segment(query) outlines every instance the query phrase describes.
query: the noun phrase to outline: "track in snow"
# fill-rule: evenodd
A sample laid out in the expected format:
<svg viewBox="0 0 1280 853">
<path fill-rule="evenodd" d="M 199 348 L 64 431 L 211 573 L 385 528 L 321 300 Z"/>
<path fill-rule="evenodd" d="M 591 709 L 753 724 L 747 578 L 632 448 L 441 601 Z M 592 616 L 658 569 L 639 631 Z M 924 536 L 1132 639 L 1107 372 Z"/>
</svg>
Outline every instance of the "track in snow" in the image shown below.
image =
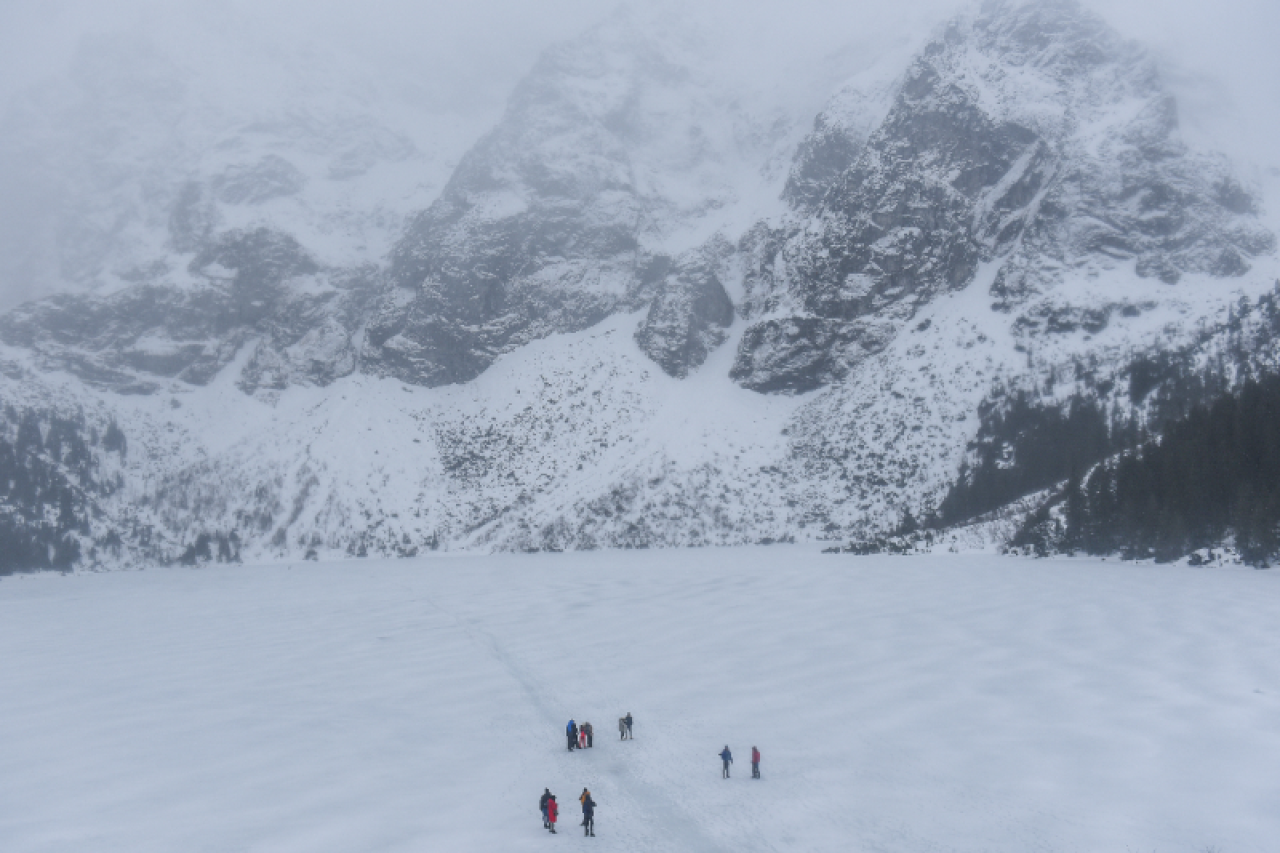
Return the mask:
<svg viewBox="0 0 1280 853">
<path fill-rule="evenodd" d="M 1213 844 L 1230 853 L 1265 850 L 1280 833 L 1275 767 L 1280 756 L 1280 642 L 1274 630 L 1280 575 L 1264 572 L 972 557 L 849 558 L 778 548 L 445 558 L 13 578 L 0 584 L 0 723 L 7 757 L 0 767 L 0 849 L 20 851 L 522 851 L 588 845 L 602 851 L 1200 850 Z M 562 731 L 570 716 L 596 724 L 596 748 L 569 754 Z M 577 794 L 588 785 L 599 802 L 596 839 L 579 841 Z M 546 785 L 563 807 L 561 836 L 542 831 L 534 802 Z M 730 781 L 721 780 L 716 753 L 727 741 L 739 758 Z M 618 742 L 615 719 L 630 709 L 636 717 L 636 740 Z M 763 781 L 751 781 L 747 756 L 754 743 L 764 752 Z"/>
</svg>

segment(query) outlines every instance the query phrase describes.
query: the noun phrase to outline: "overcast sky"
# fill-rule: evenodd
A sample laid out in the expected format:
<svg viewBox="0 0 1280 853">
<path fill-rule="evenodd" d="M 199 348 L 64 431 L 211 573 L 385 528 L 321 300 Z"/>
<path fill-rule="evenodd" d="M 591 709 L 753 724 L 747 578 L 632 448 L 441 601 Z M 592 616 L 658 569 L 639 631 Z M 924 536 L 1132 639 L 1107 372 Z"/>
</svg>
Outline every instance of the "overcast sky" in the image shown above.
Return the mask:
<svg viewBox="0 0 1280 853">
<path fill-rule="evenodd" d="M 317 86 L 353 70 L 392 88 L 401 87 L 421 106 L 437 112 L 469 114 L 477 127 L 496 118 L 510 90 L 548 45 L 573 37 L 619 6 L 611 0 L 143 0 L 0 0 L 0 108 L 16 93 L 66 73 L 77 46 L 85 36 L 122 33 L 138 35 L 204 75 L 242 74 L 247 93 L 279 54 L 317 63 Z M 1280 186 L 1280 0 L 1083 0 L 1122 32 L 1150 46 L 1180 102 L 1184 133 L 1191 143 L 1228 152 L 1244 177 Z M 716 33 L 714 42 L 743 77 L 800 87 L 807 73 L 835 52 L 874 55 L 919 42 L 966 3 L 944 0 L 638 0 L 646 10 L 663 3 L 695 16 Z M 19 205 L 0 202 L 0 227 L 31 218 Z M 817 108 L 829 91 L 804 92 L 804 108 Z M 0 311 L 21 296 L 17 293 L 0 293 Z"/>
<path fill-rule="evenodd" d="M 431 97 L 451 108 L 493 109 L 547 45 L 574 35 L 610 10 L 609 0 L 172 0 L 2 0 L 0 14 L 0 97 L 62 68 L 83 34 L 123 30 L 147 32 L 160 39 L 185 42 L 212 28 L 233 29 L 263 49 L 276 39 L 303 42 L 413 77 Z M 1124 32 L 1151 44 L 1178 87 L 1190 122 L 1230 127 L 1222 143 L 1257 149 L 1267 146 L 1280 104 L 1280 3 L 1275 0 L 1085 0 Z M 726 43 L 740 45 L 740 56 L 758 59 L 761 67 L 779 67 L 837 49 L 845 42 L 875 43 L 919 35 L 963 5 L 953 0 L 688 0 L 678 5 L 695 8 L 706 18 L 723 22 Z"/>
</svg>

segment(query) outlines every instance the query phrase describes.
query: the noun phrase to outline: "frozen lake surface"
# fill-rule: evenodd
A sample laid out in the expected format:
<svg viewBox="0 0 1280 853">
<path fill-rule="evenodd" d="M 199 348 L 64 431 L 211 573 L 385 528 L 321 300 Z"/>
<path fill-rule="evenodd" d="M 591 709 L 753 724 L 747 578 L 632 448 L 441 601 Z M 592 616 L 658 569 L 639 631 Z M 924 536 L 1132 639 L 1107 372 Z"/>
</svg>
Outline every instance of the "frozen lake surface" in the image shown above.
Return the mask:
<svg viewBox="0 0 1280 853">
<path fill-rule="evenodd" d="M 24 853 L 507 851 L 592 848 L 604 851 L 1118 851 L 1272 851 L 1280 837 L 1280 572 L 971 556 L 851 557 L 775 548 L 430 558 L 6 578 L 0 591 L 0 850 Z M 595 725 L 595 749 L 569 754 L 562 733 L 569 717 Z M 564 813 L 558 836 L 543 831 L 536 804 L 544 786 L 556 793 Z M 587 785 L 598 803 L 596 839 L 581 839 L 577 796 Z M 717 753 L 727 742 L 737 759 L 732 780 L 721 780 Z M 617 741 L 617 718 L 629 710 L 636 718 L 635 741 Z M 762 781 L 749 779 L 752 744 L 763 751 Z"/>
</svg>

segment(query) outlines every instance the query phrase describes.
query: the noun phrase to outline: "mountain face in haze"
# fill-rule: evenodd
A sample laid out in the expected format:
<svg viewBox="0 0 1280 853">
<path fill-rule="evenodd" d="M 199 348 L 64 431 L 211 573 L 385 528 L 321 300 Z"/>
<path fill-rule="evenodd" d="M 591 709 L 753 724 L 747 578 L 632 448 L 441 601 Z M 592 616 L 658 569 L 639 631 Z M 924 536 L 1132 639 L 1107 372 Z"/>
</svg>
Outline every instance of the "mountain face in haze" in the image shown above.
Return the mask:
<svg viewBox="0 0 1280 853">
<path fill-rule="evenodd" d="M 652 37 L 624 14 L 547 53 L 513 93 L 503 117 L 465 153 L 433 201 L 401 183 L 426 161 L 386 115 L 365 126 L 350 114 L 294 112 L 226 126 L 210 120 L 167 138 L 174 168 L 137 167 L 130 146 L 116 140 L 120 188 L 94 197 L 124 218 L 136 239 L 105 235 L 88 290 L 24 304 L 0 318 L 0 393 L 13 423 L 64 424 L 111 475 L 110 488 L 77 488 L 65 472 L 52 494 L 81 494 L 64 523 L 10 494 L 0 506 L 32 542 L 74 539 L 83 562 L 419 552 L 431 548 L 546 549 L 837 539 L 935 508 L 977 451 L 994 416 L 1031 396 L 1050 409 L 1080 393 L 1137 423 L 1155 416 L 1156 394 L 1127 392 L 1138 355 L 1221 352 L 1240 307 L 1268 288 L 1278 266 L 1263 204 L 1222 158 L 1189 149 L 1179 138 L 1176 104 L 1148 55 L 1072 2 L 992 3 L 947 23 L 892 82 L 855 79 L 802 124 L 749 103 L 714 73 L 697 38 Z M 21 443 L 28 470 L 60 471 L 42 427 Z M 128 439 L 127 459 L 94 443 L 110 423 Z M 166 95 L 175 116 L 187 109 L 181 88 Z"/>
<path fill-rule="evenodd" d="M 779 260 L 786 274 L 760 276 L 748 299 L 761 318 L 748 328 L 731 375 L 754 390 L 802 392 L 836 381 L 865 356 L 879 351 L 923 303 L 970 285 L 982 264 L 1002 263 L 990 292 L 998 311 L 1016 313 L 1030 301 L 1053 290 L 1068 274 L 1099 275 L 1127 265 L 1139 276 L 1174 284 L 1188 272 L 1230 279 L 1247 273 L 1252 257 L 1274 250 L 1274 237 L 1254 219 L 1254 203 L 1220 160 L 1189 151 L 1178 137 L 1176 105 L 1146 55 L 1070 3 L 1046 2 L 1015 8 L 1000 3 L 952 24 L 911 64 L 883 122 L 868 135 L 834 134 L 821 115 L 803 153 L 808 157 L 788 187 L 790 198 L 812 210 L 782 241 Z M 1015 320 L 1029 329 L 1042 323 L 1032 315 Z"/>
<path fill-rule="evenodd" d="M 388 273 L 392 285 L 369 324 L 365 362 L 369 369 L 427 386 L 468 381 L 486 369 L 497 356 L 550 334 L 588 328 L 615 312 L 640 310 L 660 292 L 670 294 L 668 275 L 682 276 L 673 251 L 708 214 L 735 201 L 738 162 L 744 153 L 762 156 L 768 135 L 700 78 L 696 54 L 650 35 L 626 14 L 545 55 L 512 95 L 503 120 L 465 156 L 438 200 L 413 220 L 392 253 Z M 710 300 L 722 308 L 729 300 L 721 285 L 701 272 L 690 271 Z M 676 308 L 668 294 L 661 327 L 652 324 L 644 338 L 660 349 L 657 339 L 669 333 Z M 728 325 L 723 309 L 710 319 Z M 699 360 L 695 349 L 677 358 Z M 703 262 L 696 253 L 688 263 L 700 268 Z"/>
</svg>

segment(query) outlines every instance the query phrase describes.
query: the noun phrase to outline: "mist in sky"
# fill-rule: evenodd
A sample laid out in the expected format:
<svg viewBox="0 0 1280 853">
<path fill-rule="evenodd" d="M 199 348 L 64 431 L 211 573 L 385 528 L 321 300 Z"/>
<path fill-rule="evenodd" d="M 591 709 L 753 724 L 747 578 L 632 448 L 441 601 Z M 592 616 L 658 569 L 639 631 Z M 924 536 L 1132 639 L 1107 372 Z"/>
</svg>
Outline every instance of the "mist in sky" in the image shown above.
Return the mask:
<svg viewBox="0 0 1280 853">
<path fill-rule="evenodd" d="M 359 4 L 336 0 L 9 0 L 0 6 L 0 93 L 6 95 L 64 70 L 85 35 L 133 32 L 198 54 L 200 43 L 215 34 L 220 45 L 237 39 L 246 53 L 311 49 L 319 61 L 359 62 L 405 76 L 438 101 L 455 109 L 490 108 L 504 99 L 510 88 L 546 46 L 574 36 L 620 6 L 597 0 L 474 0 L 465 4 L 436 0 L 365 0 Z M 1280 30 L 1280 5 L 1269 0 L 1224 0 L 1212 3 L 1183 0 L 1084 0 L 1120 30 L 1150 46 L 1173 75 L 1181 81 L 1233 102 L 1270 94 L 1270 103 L 1252 105 L 1273 111 L 1280 108 L 1280 56 L 1274 42 Z M 690 16 L 723 33 L 716 45 L 758 66 L 775 69 L 855 45 L 863 47 L 918 39 L 967 4 L 950 0 L 843 0 L 689 0 L 679 3 L 661 1 L 635 4 L 665 14 Z"/>
<path fill-rule="evenodd" d="M 237 100 L 267 110 L 305 94 L 314 102 L 329 96 L 354 104 L 375 96 L 418 116 L 418 124 L 453 128 L 440 136 L 438 162 L 448 165 L 497 118 L 510 91 L 548 46 L 570 39 L 617 10 L 601 0 L 473 0 L 465 4 L 432 0 L 119 0 L 8 0 L 0 5 L 0 116 L 12 115 L 10 103 L 40 104 L 48 85 L 73 73 L 92 78 L 104 69 L 75 69 L 83 43 L 109 39 L 122 63 L 137 52 L 164 58 L 175 86 L 194 86 L 210 104 L 211 122 Z M 1280 53 L 1273 42 L 1280 31 L 1280 4 L 1270 0 L 1222 0 L 1212 3 L 1177 0 L 1085 0 L 1119 30 L 1151 48 L 1179 100 L 1184 132 L 1192 144 L 1222 150 L 1235 159 L 1243 176 L 1261 185 L 1280 183 Z M 664 17 L 701 28 L 723 74 L 741 79 L 742 90 L 814 113 L 849 70 L 903 58 L 964 5 L 953 0 L 754 0 L 693 0 L 682 2 L 638 2 L 637 6 L 661 33 Z M 22 173 L 21 163 L 0 168 L 0 251 L 20 247 L 39 262 L 43 249 L 22 231 L 68 199 L 50 202 L 45 185 Z M 53 287 L 0 262 L 7 281 L 0 281 L 0 311 Z M 25 133 L 24 118 L 0 121 L 0 132 L 12 136 Z M 45 121 L 74 121 L 76 117 L 50 108 Z M 96 180 L 96 176 L 72 176 L 68 182 Z"/>
</svg>

